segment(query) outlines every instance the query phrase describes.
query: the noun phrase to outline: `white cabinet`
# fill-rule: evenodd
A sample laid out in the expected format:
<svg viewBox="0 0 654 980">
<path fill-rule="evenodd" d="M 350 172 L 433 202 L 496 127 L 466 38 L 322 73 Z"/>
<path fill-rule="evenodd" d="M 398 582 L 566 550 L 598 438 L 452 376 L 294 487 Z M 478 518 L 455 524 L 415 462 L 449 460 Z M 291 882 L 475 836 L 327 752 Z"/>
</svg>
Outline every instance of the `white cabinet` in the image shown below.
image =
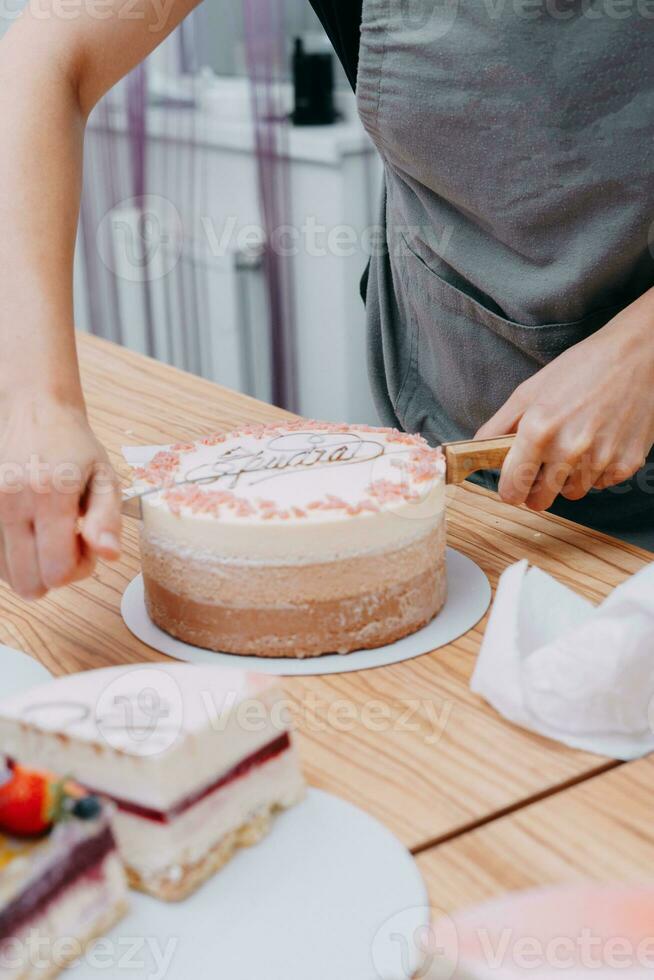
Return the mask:
<svg viewBox="0 0 654 980">
<path fill-rule="evenodd" d="M 249 89 L 246 80 L 215 81 L 202 91 L 201 108 L 148 108 L 147 192 L 178 230 L 161 247 L 159 272 L 148 280 L 149 306 L 155 339 L 148 335 L 141 283 L 130 281 L 130 269 L 120 269 L 120 261 L 99 262 L 92 277 L 78 259 L 77 301 L 79 325 L 89 328 L 83 282 L 117 293 L 122 327 L 118 339 L 139 349 L 154 344 L 151 354 L 263 398 L 270 398 L 268 338 L 265 283 L 255 255 L 263 232 L 258 189 L 258 171 L 249 112 Z M 376 422 L 367 379 L 365 356 L 365 313 L 357 288 L 367 260 L 368 231 L 375 224 L 382 167 L 347 99 L 348 119 L 332 127 L 285 129 L 279 166 L 286 167 L 291 210 L 278 243 L 291 252 L 299 412 L 311 418 Z M 131 213 L 130 151 L 125 110 L 118 105 L 92 116 L 87 143 L 87 205 L 96 225 L 120 227 L 124 234 L 136 217 Z M 111 201 L 117 223 L 98 212 L 103 190 L 97 183 L 106 171 L 109 145 L 114 179 L 125 199 Z M 177 261 L 171 266 L 169 250 L 174 249 Z M 97 283 L 114 275 L 114 282 Z"/>
</svg>

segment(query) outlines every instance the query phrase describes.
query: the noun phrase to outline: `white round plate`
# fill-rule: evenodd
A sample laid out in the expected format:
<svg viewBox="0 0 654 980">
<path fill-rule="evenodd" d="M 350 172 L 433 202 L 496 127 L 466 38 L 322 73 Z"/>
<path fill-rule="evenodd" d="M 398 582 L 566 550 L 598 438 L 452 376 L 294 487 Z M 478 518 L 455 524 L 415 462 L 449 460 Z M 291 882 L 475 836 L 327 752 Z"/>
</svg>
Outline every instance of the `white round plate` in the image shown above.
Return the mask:
<svg viewBox="0 0 654 980">
<path fill-rule="evenodd" d="M 0 644 L 0 692 L 3 700 L 25 691 L 32 687 L 43 683 L 51 679 L 51 673 L 38 662 L 26 654 Z"/>
<path fill-rule="evenodd" d="M 169 905 L 132 892 L 132 912 L 71 971 L 73 980 L 115 980 L 128 975 L 155 980 L 372 980 L 409 980 L 421 967 L 420 957 L 411 941 L 401 945 L 405 956 L 399 955 L 395 923 L 401 922 L 402 935 L 411 937 L 428 929 L 430 914 L 425 886 L 412 856 L 386 828 L 358 808 L 321 791 L 311 790 L 305 802 L 276 819 L 269 836 L 258 846 L 244 850 L 192 897 L 182 903 Z"/>
<path fill-rule="evenodd" d="M 420 631 L 393 644 L 376 649 L 360 651 L 347 655 L 328 655 L 300 660 L 285 658 L 263 658 L 211 652 L 185 643 L 172 637 L 160 629 L 150 619 L 145 608 L 143 580 L 141 574 L 131 582 L 123 595 L 121 610 L 125 624 L 136 637 L 149 646 L 173 658 L 195 664 L 206 664 L 272 675 L 321 675 L 343 673 L 386 666 L 420 656 L 452 642 L 475 626 L 487 611 L 491 600 L 491 589 L 486 575 L 471 559 L 452 549 L 447 550 L 448 598 L 445 607 L 432 623 Z"/>
</svg>

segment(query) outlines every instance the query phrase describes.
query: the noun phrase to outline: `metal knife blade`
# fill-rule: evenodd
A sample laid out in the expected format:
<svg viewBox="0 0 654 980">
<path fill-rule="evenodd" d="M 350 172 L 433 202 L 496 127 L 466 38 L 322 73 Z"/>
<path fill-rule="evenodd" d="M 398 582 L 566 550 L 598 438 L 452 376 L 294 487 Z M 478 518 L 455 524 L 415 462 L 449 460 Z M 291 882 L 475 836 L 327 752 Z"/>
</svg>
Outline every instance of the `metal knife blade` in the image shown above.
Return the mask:
<svg viewBox="0 0 654 980">
<path fill-rule="evenodd" d="M 189 479 L 176 481 L 171 485 L 154 487 L 140 492 L 132 490 L 125 491 L 122 496 L 121 508 L 121 512 L 124 516 L 142 520 L 142 502 L 145 497 L 149 495 L 158 493 L 163 490 L 176 486 L 211 484 L 216 482 L 222 474 L 213 475 Z"/>
<path fill-rule="evenodd" d="M 142 519 L 142 495 L 128 492 L 123 494 L 121 508 L 121 512 L 123 516 L 140 520 Z"/>
</svg>

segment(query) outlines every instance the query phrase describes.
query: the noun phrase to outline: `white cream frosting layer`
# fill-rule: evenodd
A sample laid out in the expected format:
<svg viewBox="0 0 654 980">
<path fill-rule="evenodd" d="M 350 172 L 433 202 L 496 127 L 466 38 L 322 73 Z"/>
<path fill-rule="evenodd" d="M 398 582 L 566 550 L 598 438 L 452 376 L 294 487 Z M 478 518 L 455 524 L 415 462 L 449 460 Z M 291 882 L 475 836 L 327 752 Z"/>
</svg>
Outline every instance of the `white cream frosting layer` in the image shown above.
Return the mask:
<svg viewBox="0 0 654 980">
<path fill-rule="evenodd" d="M 114 822 L 114 827 L 119 848 L 124 861 L 145 880 L 161 876 L 169 876 L 173 881 L 180 868 L 201 862 L 208 852 L 228 834 L 244 825 L 263 808 L 269 806 L 287 808 L 299 802 L 304 795 L 305 785 L 300 771 L 296 751 L 291 748 L 278 757 L 267 762 L 250 773 L 218 790 L 185 811 L 169 824 L 162 824 L 122 811 L 117 812 Z"/>
<path fill-rule="evenodd" d="M 3 752 L 25 765 L 65 773 L 93 789 L 119 799 L 165 811 L 222 776 L 241 761 L 288 731 L 287 703 L 281 688 L 263 676 L 211 667 L 155 664 L 150 666 L 118 667 L 63 677 L 33 689 L 0 705 L 0 744 Z"/>
<path fill-rule="evenodd" d="M 428 533 L 444 510 L 445 465 L 441 454 L 421 439 L 391 430 L 299 422 L 283 427 L 254 427 L 226 437 L 213 437 L 195 444 L 177 446 L 155 458 L 151 466 L 137 472 L 139 491 L 165 483 L 181 485 L 163 492 L 155 491 L 143 498 L 144 533 L 156 546 L 187 552 L 197 559 L 255 562 L 317 562 L 400 548 Z"/>
</svg>

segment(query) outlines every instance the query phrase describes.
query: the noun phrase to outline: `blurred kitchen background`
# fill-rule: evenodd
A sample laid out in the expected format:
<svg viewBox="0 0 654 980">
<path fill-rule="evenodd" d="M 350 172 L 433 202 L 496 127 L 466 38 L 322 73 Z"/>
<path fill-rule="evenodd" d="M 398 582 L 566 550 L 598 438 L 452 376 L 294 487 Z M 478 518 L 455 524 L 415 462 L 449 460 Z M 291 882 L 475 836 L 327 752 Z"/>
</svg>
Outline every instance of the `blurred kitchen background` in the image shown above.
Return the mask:
<svg viewBox="0 0 654 980">
<path fill-rule="evenodd" d="M 366 374 L 364 311 L 358 290 L 377 220 L 381 171 L 377 157 L 356 116 L 354 97 L 307 0 L 207 0 L 141 68 L 117 87 L 93 112 L 87 136 L 84 196 L 75 270 L 76 325 L 80 328 L 239 390 L 318 419 L 376 422 Z M 300 126 L 291 120 L 296 79 L 300 81 Z"/>
</svg>

